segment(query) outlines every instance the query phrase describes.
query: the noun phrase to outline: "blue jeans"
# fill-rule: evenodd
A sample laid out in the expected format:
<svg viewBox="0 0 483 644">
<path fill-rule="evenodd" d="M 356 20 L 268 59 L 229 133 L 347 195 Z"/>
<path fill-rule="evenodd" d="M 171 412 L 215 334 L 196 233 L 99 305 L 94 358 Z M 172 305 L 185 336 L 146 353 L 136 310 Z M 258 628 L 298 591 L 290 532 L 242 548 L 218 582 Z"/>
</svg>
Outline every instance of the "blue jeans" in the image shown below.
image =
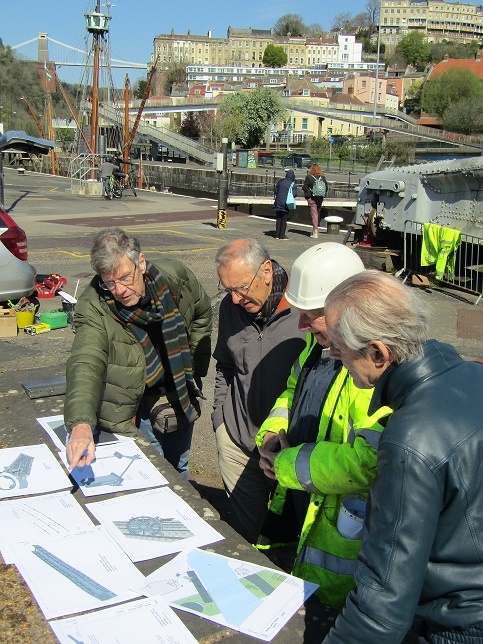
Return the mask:
<svg viewBox="0 0 483 644">
<path fill-rule="evenodd" d="M 153 429 L 152 425 L 148 417 L 143 414 L 138 410 L 136 421 L 136 425 L 141 433 L 147 438 L 155 449 L 181 474 L 183 478 L 188 479 L 189 473 L 189 457 L 194 423 L 192 423 L 184 429 L 168 433 L 162 433 Z"/>
</svg>

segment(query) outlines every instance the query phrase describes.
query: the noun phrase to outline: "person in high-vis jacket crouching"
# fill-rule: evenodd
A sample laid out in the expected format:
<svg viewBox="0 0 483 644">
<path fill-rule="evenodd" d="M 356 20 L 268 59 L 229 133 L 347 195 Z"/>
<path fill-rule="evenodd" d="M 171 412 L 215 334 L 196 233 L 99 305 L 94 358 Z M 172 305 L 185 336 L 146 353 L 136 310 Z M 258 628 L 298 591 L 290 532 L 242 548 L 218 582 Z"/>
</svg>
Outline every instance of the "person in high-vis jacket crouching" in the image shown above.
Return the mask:
<svg viewBox="0 0 483 644">
<path fill-rule="evenodd" d="M 357 554 L 361 545 L 361 530 L 366 496 L 376 473 L 377 446 L 390 409 L 385 406 L 368 417 L 372 392 L 356 388 L 349 371 L 340 362 L 329 358 L 324 311 L 325 298 L 332 289 L 348 277 L 364 271 L 363 263 L 354 251 L 343 245 L 329 242 L 315 246 L 302 254 L 294 263 L 286 298 L 300 312 L 299 329 L 307 331 L 306 346 L 293 367 L 285 390 L 277 400 L 269 416 L 262 425 L 256 438 L 261 457 L 260 465 L 269 478 L 279 481 L 257 547 L 274 552 L 277 547 L 295 543 L 292 574 L 320 585 L 316 593 L 321 602 L 339 610 L 344 604 L 348 592 L 353 588 Z"/>
</svg>

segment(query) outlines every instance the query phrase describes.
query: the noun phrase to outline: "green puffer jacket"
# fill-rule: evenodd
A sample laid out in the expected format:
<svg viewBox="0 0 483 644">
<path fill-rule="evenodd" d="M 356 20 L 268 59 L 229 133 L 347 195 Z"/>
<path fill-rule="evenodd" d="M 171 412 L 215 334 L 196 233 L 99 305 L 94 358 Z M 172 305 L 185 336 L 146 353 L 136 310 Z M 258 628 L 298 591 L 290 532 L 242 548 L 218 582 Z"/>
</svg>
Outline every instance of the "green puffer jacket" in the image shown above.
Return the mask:
<svg viewBox="0 0 483 644">
<path fill-rule="evenodd" d="M 119 323 L 107 305 L 100 299 L 96 287 L 99 281 L 96 275 L 76 303 L 75 322 L 76 334 L 66 369 L 67 383 L 64 416 L 65 425 L 69 433 L 76 424 L 84 423 L 123 435 L 135 436 L 137 432 L 133 420 L 145 388 L 145 360 L 143 350 L 132 332 Z M 178 260 L 167 260 L 154 263 L 157 269 L 164 274 L 171 293 L 185 322 L 193 364 L 194 376 L 203 377 L 207 373 L 211 352 L 211 302 L 194 274 Z"/>
</svg>

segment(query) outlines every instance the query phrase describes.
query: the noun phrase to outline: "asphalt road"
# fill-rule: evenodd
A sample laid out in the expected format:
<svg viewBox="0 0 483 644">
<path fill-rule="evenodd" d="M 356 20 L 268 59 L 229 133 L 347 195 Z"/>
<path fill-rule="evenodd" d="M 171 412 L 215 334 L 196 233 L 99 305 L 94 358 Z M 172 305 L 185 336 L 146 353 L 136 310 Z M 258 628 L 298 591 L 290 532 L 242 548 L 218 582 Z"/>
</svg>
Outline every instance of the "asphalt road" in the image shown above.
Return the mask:
<svg viewBox="0 0 483 644">
<path fill-rule="evenodd" d="M 140 191 L 137 198 L 128 194 L 120 200 L 107 201 L 97 197 L 81 197 L 71 194 L 70 179 L 32 174 L 18 175 L 16 171 L 7 169 L 5 175 L 5 207 L 27 232 L 30 262 L 35 265 L 39 274 L 58 273 L 67 279 L 66 291 L 73 295 L 81 293 L 93 275 L 89 262 L 89 253 L 92 237 L 101 228 L 116 225 L 139 237 L 143 250 L 149 258 L 176 257 L 193 270 L 212 299 L 214 316 L 214 343 L 216 336 L 218 300 L 214 257 L 218 247 L 230 240 L 243 237 L 254 237 L 266 245 L 273 257 L 289 270 L 295 258 L 313 244 L 327 241 L 342 241 L 342 236 L 320 235 L 317 243 L 309 237 L 311 225 L 288 224 L 288 241 L 274 240 L 274 222 L 270 219 L 228 211 L 226 229 L 216 229 L 217 202 L 209 200 Z M 34 440 L 35 418 L 62 413 L 63 395 L 29 400 L 20 383 L 63 375 L 73 338 L 73 330 L 69 327 L 34 337 L 20 332 L 16 338 L 0 339 L 0 447 L 23 443 L 19 439 Z M 483 355 L 483 303 L 474 307 L 475 297 L 432 289 L 420 293 L 430 312 L 430 336 L 452 343 L 467 360 Z M 0 566 L 2 609 L 0 616 L 0 641 L 12 644 L 29 641 L 53 641 L 28 592 L 9 568 Z M 211 426 L 210 413 L 213 398 L 214 368 L 212 363 L 203 390 L 207 398 L 205 412 L 196 424 L 190 464 L 192 483 L 224 516 L 225 498 L 218 470 L 215 443 Z M 59 297 L 41 300 L 41 310 L 60 307 Z"/>
</svg>

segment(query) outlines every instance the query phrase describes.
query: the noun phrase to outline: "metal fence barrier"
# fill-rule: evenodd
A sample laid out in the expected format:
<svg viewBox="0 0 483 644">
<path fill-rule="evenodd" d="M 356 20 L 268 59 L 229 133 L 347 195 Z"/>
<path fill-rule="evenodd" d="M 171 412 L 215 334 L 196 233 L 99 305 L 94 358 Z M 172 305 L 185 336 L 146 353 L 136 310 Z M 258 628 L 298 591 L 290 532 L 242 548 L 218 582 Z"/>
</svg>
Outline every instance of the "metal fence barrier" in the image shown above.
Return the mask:
<svg viewBox="0 0 483 644">
<path fill-rule="evenodd" d="M 478 296 L 475 305 L 479 303 L 483 296 L 483 239 L 461 233 L 461 243 L 456 252 L 455 268 L 454 275 L 450 275 L 447 271 L 442 279 L 436 281 L 442 284 L 450 286 L 462 291 Z M 413 275 L 434 278 L 436 273 L 435 265 L 421 266 L 421 256 L 423 229 L 423 223 L 406 220 L 404 226 L 404 267 L 398 274 L 404 274 L 404 282 Z"/>
</svg>

